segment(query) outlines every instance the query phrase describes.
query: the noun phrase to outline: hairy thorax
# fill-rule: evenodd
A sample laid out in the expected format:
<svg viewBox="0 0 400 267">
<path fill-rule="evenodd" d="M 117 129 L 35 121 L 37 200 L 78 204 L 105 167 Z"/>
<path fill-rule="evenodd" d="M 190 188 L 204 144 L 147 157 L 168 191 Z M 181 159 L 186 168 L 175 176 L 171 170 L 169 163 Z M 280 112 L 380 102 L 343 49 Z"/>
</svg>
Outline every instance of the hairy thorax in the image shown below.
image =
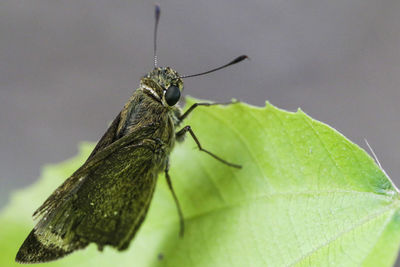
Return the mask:
<svg viewBox="0 0 400 267">
<path fill-rule="evenodd" d="M 142 139 L 146 146 L 152 149 L 155 155 L 155 163 L 157 171 L 160 171 L 164 169 L 167 159 L 175 144 L 175 131 L 179 123 L 178 117 L 180 116 L 181 112 L 180 108 L 165 106 L 161 103 L 156 101 L 149 95 L 139 89 L 137 89 L 127 103 L 125 105 L 126 109 L 124 109 L 125 112 L 121 113 L 121 120 L 118 129 L 118 134 L 120 138 L 133 132 L 138 135 L 138 140 Z"/>
</svg>

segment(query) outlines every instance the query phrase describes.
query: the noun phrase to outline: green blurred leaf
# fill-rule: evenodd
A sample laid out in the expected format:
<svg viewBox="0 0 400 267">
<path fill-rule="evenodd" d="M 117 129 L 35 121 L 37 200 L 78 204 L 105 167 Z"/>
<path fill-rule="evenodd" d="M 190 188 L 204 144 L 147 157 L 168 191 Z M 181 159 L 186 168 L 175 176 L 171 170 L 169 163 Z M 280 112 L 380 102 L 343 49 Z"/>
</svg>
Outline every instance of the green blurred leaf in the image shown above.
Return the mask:
<svg viewBox="0 0 400 267">
<path fill-rule="evenodd" d="M 94 245 L 45 266 L 274 266 L 391 266 L 395 260 L 400 242 L 399 193 L 386 176 L 366 153 L 330 127 L 312 119 L 300 111 L 293 113 L 280 110 L 268 104 L 265 108 L 256 108 L 241 103 L 226 107 L 199 107 L 188 121 L 199 138 L 203 146 L 230 161 L 242 164 L 244 169 L 238 170 L 221 164 L 204 153 L 199 152 L 190 138 L 175 148 L 171 160 L 171 176 L 185 215 L 186 231 L 183 240 L 178 237 L 179 226 L 175 205 L 161 174 L 149 214 L 136 238 L 132 242 L 129 250 L 121 253 L 107 247 L 101 254 Z M 29 188 L 14 193 L 10 202 L 0 215 L 0 266 L 12 266 L 16 252 L 33 226 L 30 215 L 62 181 L 72 173 L 87 157 L 94 145 L 84 143 L 78 156 L 61 164 L 45 166 L 41 179 Z M 188 99 L 189 104 L 196 100 Z"/>
</svg>

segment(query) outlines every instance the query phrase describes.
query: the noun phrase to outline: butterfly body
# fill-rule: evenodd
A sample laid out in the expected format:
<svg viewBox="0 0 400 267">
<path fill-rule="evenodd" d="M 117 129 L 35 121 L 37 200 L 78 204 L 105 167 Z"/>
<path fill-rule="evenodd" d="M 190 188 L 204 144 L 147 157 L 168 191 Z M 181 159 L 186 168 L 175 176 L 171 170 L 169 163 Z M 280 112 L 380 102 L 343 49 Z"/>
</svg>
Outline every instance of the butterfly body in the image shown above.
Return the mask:
<svg viewBox="0 0 400 267">
<path fill-rule="evenodd" d="M 175 129 L 179 124 L 180 109 L 175 106 L 169 106 L 165 97 L 168 88 L 183 89 L 183 83 L 176 72 L 169 68 L 157 68 L 141 79 L 141 85 L 134 93 L 100 140 L 86 162 L 61 185 L 44 203 L 34 214 L 39 221 L 19 250 L 16 260 L 20 262 L 33 263 L 54 260 L 78 249 L 84 248 L 90 243 L 96 243 L 100 251 L 106 244 L 121 250 L 126 249 L 142 223 L 147 213 L 155 188 L 158 173 L 166 169 L 168 164 L 168 157 L 175 143 Z"/>
</svg>

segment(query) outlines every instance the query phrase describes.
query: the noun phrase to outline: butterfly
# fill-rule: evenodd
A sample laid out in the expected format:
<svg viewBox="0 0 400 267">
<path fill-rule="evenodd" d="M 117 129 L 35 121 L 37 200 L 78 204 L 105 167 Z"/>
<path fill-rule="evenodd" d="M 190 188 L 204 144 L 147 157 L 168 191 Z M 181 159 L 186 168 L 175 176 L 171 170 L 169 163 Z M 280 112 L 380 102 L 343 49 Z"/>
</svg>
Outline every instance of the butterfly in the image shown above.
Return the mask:
<svg viewBox="0 0 400 267">
<path fill-rule="evenodd" d="M 16 255 L 16 262 L 27 263 L 47 262 L 58 259 L 76 250 L 83 249 L 91 243 L 96 243 L 100 252 L 106 244 L 122 251 L 127 248 L 145 219 L 155 188 L 158 174 L 164 171 L 169 188 L 176 203 L 180 219 L 180 235 L 184 233 L 184 219 L 178 199 L 174 191 L 169 173 L 169 156 L 176 141 L 182 141 L 187 132 L 194 139 L 199 149 L 225 164 L 238 168 L 242 166 L 228 162 L 211 152 L 203 148 L 191 127 L 187 125 L 178 130 L 182 122 L 196 107 L 217 105 L 226 103 L 195 103 L 184 114 L 177 104 L 181 97 L 184 78 L 202 75 L 221 69 L 244 60 L 248 57 L 243 55 L 223 66 L 198 74 L 182 76 L 170 67 L 157 67 L 156 40 L 160 9 L 157 5 L 155 9 L 154 50 L 154 69 L 142 78 L 139 86 L 113 121 L 84 164 L 50 195 L 47 199 L 34 213 L 34 218 L 39 221 L 26 239 Z"/>
</svg>

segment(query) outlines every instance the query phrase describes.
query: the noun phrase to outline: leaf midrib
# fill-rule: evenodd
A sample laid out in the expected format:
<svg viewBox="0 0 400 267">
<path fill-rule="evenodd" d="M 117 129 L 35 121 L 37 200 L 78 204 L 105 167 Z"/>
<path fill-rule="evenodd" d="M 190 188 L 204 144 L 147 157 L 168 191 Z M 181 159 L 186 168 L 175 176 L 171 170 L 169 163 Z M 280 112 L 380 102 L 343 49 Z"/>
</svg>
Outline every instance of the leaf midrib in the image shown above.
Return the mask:
<svg viewBox="0 0 400 267">
<path fill-rule="evenodd" d="M 367 195 L 368 196 L 375 200 L 387 201 L 389 203 L 393 203 L 384 207 L 392 206 L 396 204 L 400 207 L 400 200 L 395 199 L 391 197 L 384 195 L 377 194 L 372 192 L 367 192 L 340 190 L 328 190 L 326 191 L 307 191 L 289 192 L 291 191 L 283 192 L 275 192 L 254 197 L 253 198 L 239 199 L 229 204 L 225 203 L 226 204 L 213 209 L 205 210 L 196 214 L 184 217 L 185 221 L 192 220 L 203 217 L 207 216 L 210 214 L 218 212 L 229 209 L 233 209 L 239 207 L 239 206 L 250 205 L 257 201 L 264 200 L 270 200 L 277 196 L 282 197 L 293 200 L 293 197 L 307 196 L 324 195 L 347 194 Z M 156 223 L 148 225 L 146 231 L 151 231 L 151 229 L 157 229 L 173 223 L 178 223 L 177 218 L 171 219 L 164 218 L 161 223 Z"/>
</svg>

